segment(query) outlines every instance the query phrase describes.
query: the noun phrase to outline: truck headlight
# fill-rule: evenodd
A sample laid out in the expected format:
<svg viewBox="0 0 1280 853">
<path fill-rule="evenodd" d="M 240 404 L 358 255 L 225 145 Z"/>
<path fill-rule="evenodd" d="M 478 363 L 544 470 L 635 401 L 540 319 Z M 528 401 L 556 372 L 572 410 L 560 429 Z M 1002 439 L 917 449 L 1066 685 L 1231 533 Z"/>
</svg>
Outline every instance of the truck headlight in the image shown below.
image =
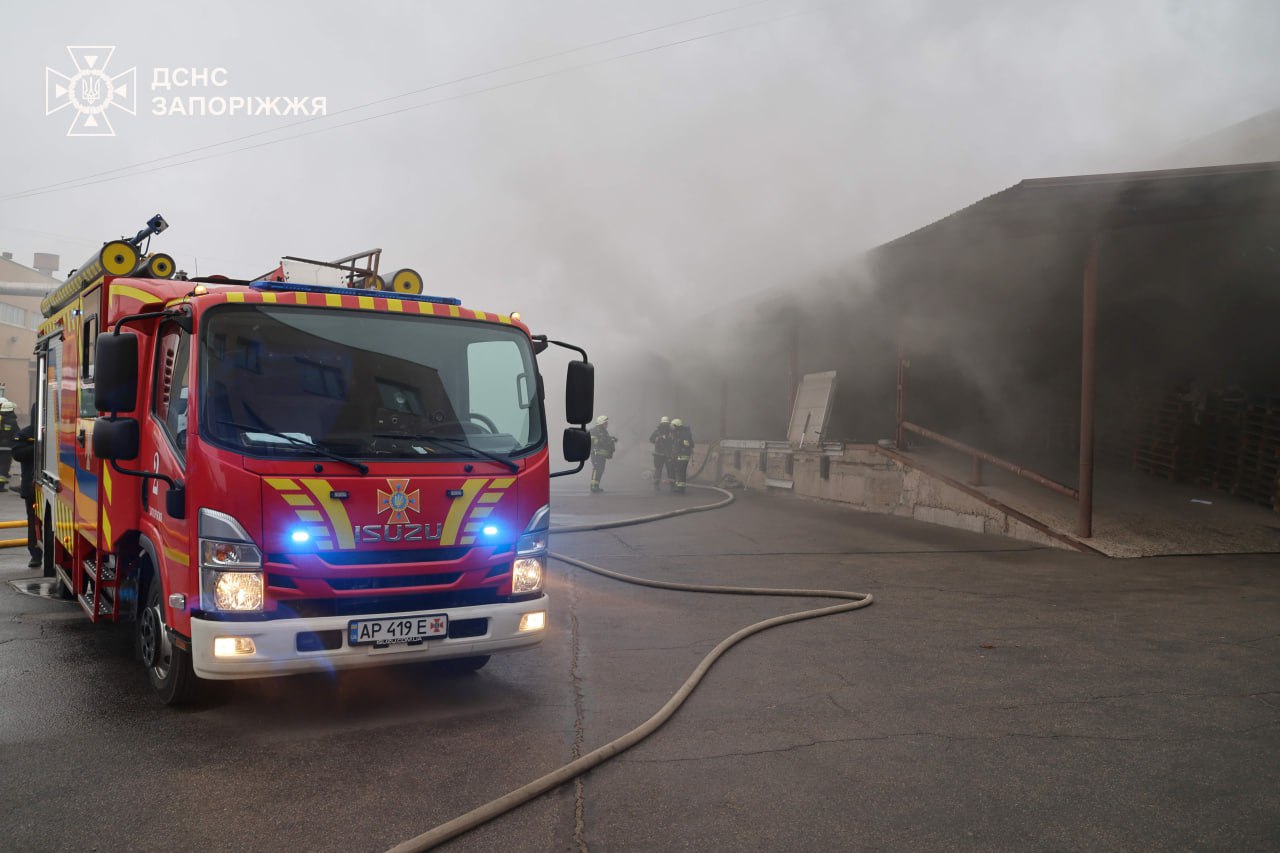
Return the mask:
<svg viewBox="0 0 1280 853">
<path fill-rule="evenodd" d="M 261 572 L 214 572 L 214 603 L 217 609 L 227 611 L 261 611 L 263 606 L 263 577 Z"/>
<path fill-rule="evenodd" d="M 241 525 L 231 515 L 201 508 L 199 550 L 201 607 L 206 610 L 229 612 L 258 612 L 264 609 L 265 586 L 261 551 L 251 541 Z"/>
<path fill-rule="evenodd" d="M 516 557 L 512 566 L 512 594 L 518 594 L 537 592 L 542 588 L 545 570 L 549 531 L 550 513 L 550 505 L 544 505 L 533 514 L 524 532 L 517 541 L 515 548 Z"/>
<path fill-rule="evenodd" d="M 512 594 L 535 592 L 542 588 L 544 569 L 544 557 L 521 557 L 516 559 L 513 564 L 512 581 Z"/>
<path fill-rule="evenodd" d="M 542 530 L 524 534 L 517 540 L 516 549 L 517 555 L 543 554 L 548 548 L 548 531 Z"/>
</svg>

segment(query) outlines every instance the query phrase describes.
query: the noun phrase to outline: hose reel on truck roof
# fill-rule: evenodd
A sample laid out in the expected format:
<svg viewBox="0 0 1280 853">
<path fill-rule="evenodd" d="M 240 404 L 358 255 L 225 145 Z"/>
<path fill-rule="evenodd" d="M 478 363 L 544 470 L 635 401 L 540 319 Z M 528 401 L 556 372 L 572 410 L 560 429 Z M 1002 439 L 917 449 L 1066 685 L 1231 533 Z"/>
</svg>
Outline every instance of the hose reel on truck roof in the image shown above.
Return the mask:
<svg viewBox="0 0 1280 853">
<path fill-rule="evenodd" d="M 168 228 L 168 223 L 158 213 L 132 238 L 109 241 L 70 275 L 66 282 L 41 301 L 41 314 L 48 319 L 76 300 L 81 293 L 96 285 L 106 276 L 132 276 L 146 278 L 169 279 L 176 273 L 176 267 L 172 257 L 162 253 L 144 255 L 142 245 L 153 235 L 161 233 Z"/>
<path fill-rule="evenodd" d="M 283 256 L 277 269 L 259 278 L 278 281 L 292 281 L 309 284 L 323 285 L 331 282 L 321 281 L 324 271 L 335 270 L 340 274 L 340 285 L 351 289 L 377 291 L 407 295 L 421 295 L 424 291 L 424 280 L 420 273 L 410 268 L 402 268 L 389 273 L 379 272 L 381 249 L 376 248 L 330 261 L 324 261 L 294 256 Z"/>
</svg>

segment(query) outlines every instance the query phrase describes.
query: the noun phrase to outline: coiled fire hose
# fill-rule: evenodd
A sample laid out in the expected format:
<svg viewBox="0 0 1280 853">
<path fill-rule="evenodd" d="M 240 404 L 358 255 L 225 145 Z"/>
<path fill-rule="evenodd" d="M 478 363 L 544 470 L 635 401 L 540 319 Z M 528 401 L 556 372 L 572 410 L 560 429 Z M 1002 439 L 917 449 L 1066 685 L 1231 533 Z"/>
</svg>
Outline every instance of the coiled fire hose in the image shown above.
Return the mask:
<svg viewBox="0 0 1280 853">
<path fill-rule="evenodd" d="M 394 847 L 387 853 L 406 853 L 428 850 L 480 826 L 574 779 L 642 741 L 668 721 L 698 686 L 715 662 L 733 646 L 750 636 L 781 625 L 860 609 L 873 603 L 873 596 L 867 593 L 834 590 L 740 587 L 665 582 L 625 575 L 554 552 L 548 555 L 558 561 L 613 579 L 651 588 L 701 593 L 843 599 L 843 603 L 772 617 L 744 627 L 723 640 L 708 653 L 676 692 L 656 713 L 636 728 L 567 764 L 504 795 Z M 720 488 L 690 484 L 694 488 L 722 493 L 725 498 L 714 503 L 615 521 L 552 528 L 552 533 L 567 533 L 606 529 L 639 524 L 723 507 L 735 501 L 732 493 Z"/>
</svg>

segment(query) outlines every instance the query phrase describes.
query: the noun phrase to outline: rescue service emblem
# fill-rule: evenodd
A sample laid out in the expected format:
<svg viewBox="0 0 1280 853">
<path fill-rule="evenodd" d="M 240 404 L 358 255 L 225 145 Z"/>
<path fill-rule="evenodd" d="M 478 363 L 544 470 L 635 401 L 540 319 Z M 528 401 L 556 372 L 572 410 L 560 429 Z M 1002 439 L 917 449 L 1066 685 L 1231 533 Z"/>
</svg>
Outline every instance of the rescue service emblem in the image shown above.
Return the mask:
<svg viewBox="0 0 1280 853">
<path fill-rule="evenodd" d="M 409 522 L 408 512 L 420 512 L 420 490 L 416 489 L 411 492 L 407 492 L 409 478 L 395 479 L 388 478 L 387 482 L 391 492 L 386 492 L 380 489 L 377 492 L 377 513 L 391 512 L 387 521 L 387 525 L 401 525 Z"/>
</svg>

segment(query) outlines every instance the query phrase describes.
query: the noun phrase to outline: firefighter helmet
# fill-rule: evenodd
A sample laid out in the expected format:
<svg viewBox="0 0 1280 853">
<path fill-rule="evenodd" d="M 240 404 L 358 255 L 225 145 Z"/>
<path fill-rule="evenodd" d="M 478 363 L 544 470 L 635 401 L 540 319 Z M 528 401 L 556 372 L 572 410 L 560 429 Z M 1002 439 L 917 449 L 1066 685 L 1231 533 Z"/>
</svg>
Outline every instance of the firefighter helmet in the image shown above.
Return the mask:
<svg viewBox="0 0 1280 853">
<path fill-rule="evenodd" d="M 672 420 L 667 416 L 662 416 L 660 419 L 660 424 L 669 424 Z"/>
<path fill-rule="evenodd" d="M 0 412 L 11 412 L 16 411 L 16 405 L 11 401 L 7 399 L 3 399 L 0 403 Z"/>
<path fill-rule="evenodd" d="M 671 420 L 671 425 L 675 427 L 679 427 L 683 426 L 683 420 L 679 418 Z"/>
<path fill-rule="evenodd" d="M 602 414 L 597 417 L 596 421 L 596 425 L 605 425 L 608 421 L 608 417 Z"/>
</svg>

